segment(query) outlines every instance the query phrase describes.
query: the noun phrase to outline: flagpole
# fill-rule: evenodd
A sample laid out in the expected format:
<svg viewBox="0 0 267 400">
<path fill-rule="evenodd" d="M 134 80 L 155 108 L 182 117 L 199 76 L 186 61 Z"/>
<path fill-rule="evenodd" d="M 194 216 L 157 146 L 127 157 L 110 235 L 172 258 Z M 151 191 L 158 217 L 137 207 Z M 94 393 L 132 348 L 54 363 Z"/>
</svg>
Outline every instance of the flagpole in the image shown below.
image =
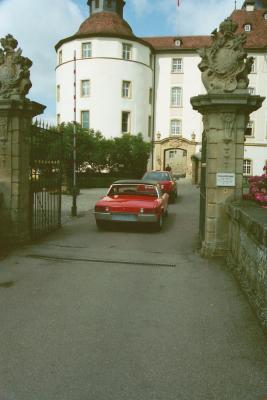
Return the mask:
<svg viewBox="0 0 267 400">
<path fill-rule="evenodd" d="M 76 103 L 76 66 L 77 68 L 76 59 L 76 51 L 74 51 L 74 80 L 73 97 L 74 111 L 73 132 L 73 178 L 72 199 L 72 207 L 71 212 L 72 216 L 77 216 L 77 187 L 76 174 L 77 152 L 76 146 L 77 144 L 77 128 L 76 124 L 77 124 Z"/>
</svg>

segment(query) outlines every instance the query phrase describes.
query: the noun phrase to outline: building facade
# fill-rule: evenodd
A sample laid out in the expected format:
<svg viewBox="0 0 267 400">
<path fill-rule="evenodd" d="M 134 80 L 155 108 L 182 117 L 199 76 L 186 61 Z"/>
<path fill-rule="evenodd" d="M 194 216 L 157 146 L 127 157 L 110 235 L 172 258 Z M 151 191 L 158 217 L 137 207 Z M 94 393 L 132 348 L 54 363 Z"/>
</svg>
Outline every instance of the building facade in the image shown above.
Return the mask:
<svg viewBox="0 0 267 400">
<path fill-rule="evenodd" d="M 189 98 L 205 93 L 198 67 L 200 60 L 196 50 L 211 44 L 212 36 L 178 36 L 137 38 L 123 17 L 123 9 L 125 4 L 124 0 L 88 0 L 91 15 L 81 25 L 77 33 L 60 41 L 56 46 L 57 56 L 56 81 L 57 87 L 57 123 L 74 121 L 74 60 L 76 56 L 76 84 L 75 88 L 77 119 L 83 127 L 101 131 L 107 137 L 115 137 L 125 133 L 137 134 L 142 133 L 145 140 L 154 142 L 154 147 L 151 162 L 151 168 L 164 169 L 168 163 L 177 175 L 190 175 L 192 171 L 191 156 L 201 150 L 201 139 L 203 127 L 200 115 L 192 109 Z M 245 32 L 247 36 L 246 50 L 254 59 L 253 69 L 250 75 L 250 92 L 267 97 L 267 2 L 262 0 L 246 0 L 241 10 L 234 10 L 230 18 L 238 23 L 238 33 Z M 262 108 L 251 115 L 246 131 L 244 175 L 261 174 L 263 166 L 267 161 L 267 104 L 265 100 Z"/>
</svg>

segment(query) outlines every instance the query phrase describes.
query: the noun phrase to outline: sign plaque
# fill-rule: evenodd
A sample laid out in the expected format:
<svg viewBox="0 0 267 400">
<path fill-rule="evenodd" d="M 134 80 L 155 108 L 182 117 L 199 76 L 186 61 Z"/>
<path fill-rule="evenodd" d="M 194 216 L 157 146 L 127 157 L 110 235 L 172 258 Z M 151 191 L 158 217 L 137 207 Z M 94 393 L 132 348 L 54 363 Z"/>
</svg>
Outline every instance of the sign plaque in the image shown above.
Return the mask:
<svg viewBox="0 0 267 400">
<path fill-rule="evenodd" d="M 217 173 L 216 176 L 216 186 L 221 187 L 234 187 L 235 185 L 235 173 Z"/>
</svg>

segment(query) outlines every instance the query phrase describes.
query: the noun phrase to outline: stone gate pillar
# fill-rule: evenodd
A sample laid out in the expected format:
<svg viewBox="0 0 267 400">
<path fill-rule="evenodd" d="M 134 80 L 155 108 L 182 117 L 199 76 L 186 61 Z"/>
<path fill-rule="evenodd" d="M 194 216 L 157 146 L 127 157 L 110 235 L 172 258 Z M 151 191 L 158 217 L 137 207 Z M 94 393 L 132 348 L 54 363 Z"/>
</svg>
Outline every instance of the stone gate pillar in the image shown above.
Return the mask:
<svg viewBox="0 0 267 400">
<path fill-rule="evenodd" d="M 203 125 L 204 131 L 203 136 L 202 149 L 206 155 L 206 159 L 202 161 L 202 168 L 206 169 L 204 186 L 205 198 L 204 210 L 200 211 L 205 213 L 204 232 L 202 247 L 202 254 L 206 256 L 222 256 L 227 249 L 228 221 L 226 210 L 228 202 L 242 199 L 243 160 L 244 156 L 244 134 L 250 113 L 260 108 L 264 98 L 250 95 L 247 89 L 249 82 L 247 77 L 251 69 L 252 59 L 248 58 L 245 62 L 247 55 L 243 48 L 246 39 L 245 35 L 234 35 L 238 25 L 228 18 L 220 26 L 220 31 L 214 33 L 213 46 L 198 51 L 202 59 L 199 67 L 202 72 L 202 80 L 208 94 L 191 98 L 192 107 L 203 115 Z"/>
<path fill-rule="evenodd" d="M 30 153 L 30 136 L 32 121 L 33 117 L 43 112 L 45 106 L 29 100 L 25 97 L 31 86 L 29 69 L 32 64 L 30 60 L 21 55 L 21 49 L 15 50 L 17 46 L 17 42 L 11 35 L 7 35 L 6 37 L 0 40 L 3 49 L 0 49 L 0 192 L 2 197 L 0 214 L 1 218 L 0 231 L 1 242 L 11 244 L 25 241 L 29 238 L 30 226 L 29 227 L 30 215 L 30 190 L 29 185 L 30 165 L 29 161 Z"/>
</svg>

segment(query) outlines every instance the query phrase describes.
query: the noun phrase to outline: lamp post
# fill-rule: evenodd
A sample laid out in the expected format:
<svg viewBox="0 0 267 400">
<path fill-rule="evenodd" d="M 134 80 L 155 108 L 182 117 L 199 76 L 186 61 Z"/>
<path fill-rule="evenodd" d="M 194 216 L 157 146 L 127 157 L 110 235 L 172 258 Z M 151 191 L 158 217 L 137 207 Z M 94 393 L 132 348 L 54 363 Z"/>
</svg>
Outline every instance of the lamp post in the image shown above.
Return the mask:
<svg viewBox="0 0 267 400">
<path fill-rule="evenodd" d="M 72 198 L 72 202 L 71 215 L 73 216 L 77 216 L 77 185 L 76 168 L 77 148 L 76 149 L 77 141 L 77 127 L 76 122 L 77 124 L 76 118 L 77 120 L 76 109 L 76 51 L 74 51 L 74 98 L 73 96 L 74 102 L 74 111 L 73 132 L 73 177 Z"/>
</svg>

